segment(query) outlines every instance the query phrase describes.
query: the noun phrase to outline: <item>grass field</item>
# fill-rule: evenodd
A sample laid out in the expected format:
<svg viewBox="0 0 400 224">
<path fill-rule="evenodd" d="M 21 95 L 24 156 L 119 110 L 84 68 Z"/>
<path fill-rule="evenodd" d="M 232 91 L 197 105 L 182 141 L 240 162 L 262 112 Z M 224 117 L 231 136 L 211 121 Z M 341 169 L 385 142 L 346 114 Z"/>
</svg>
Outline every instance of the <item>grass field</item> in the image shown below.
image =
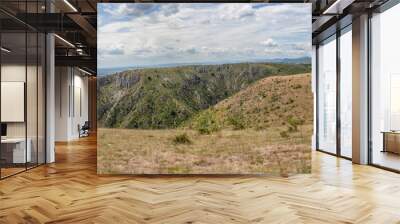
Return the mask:
<svg viewBox="0 0 400 224">
<path fill-rule="evenodd" d="M 312 125 L 299 126 L 298 131 L 281 135 L 282 131 L 286 130 L 286 127 L 278 127 L 260 130 L 251 129 L 237 130 L 222 130 L 209 135 L 202 135 L 193 130 L 183 129 L 150 130 L 130 129 L 119 129 L 99 128 L 98 133 L 98 165 L 97 169 L 99 174 L 265 174 L 269 174 L 286 176 L 292 174 L 310 172 L 311 160 L 310 140 Z"/>
</svg>

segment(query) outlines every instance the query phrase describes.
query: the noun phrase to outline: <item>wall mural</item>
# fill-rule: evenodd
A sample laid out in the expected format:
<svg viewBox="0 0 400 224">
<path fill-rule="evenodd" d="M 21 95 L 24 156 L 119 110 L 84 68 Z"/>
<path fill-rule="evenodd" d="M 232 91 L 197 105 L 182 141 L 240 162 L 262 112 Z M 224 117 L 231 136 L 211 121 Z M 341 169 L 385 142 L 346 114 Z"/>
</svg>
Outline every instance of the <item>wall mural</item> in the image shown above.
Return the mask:
<svg viewBox="0 0 400 224">
<path fill-rule="evenodd" d="M 313 96 L 311 90 L 311 4 L 234 3 L 188 4 L 133 3 L 119 4 L 103 3 L 98 5 L 98 128 L 98 174 L 258 174 L 289 175 L 299 173 L 309 173 L 311 168 L 311 138 L 313 127 Z"/>
</svg>

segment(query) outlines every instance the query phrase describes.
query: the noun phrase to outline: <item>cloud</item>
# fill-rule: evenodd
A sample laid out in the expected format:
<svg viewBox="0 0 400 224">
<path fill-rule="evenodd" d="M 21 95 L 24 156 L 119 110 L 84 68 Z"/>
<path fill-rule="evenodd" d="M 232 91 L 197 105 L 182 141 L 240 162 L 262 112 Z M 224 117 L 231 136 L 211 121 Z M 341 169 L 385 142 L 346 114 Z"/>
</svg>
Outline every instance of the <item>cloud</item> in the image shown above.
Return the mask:
<svg viewBox="0 0 400 224">
<path fill-rule="evenodd" d="M 124 55 L 125 53 L 121 44 L 117 45 L 99 46 L 98 49 L 98 54 L 101 54 L 103 56 L 107 55 L 109 56 L 113 56 Z"/>
<path fill-rule="evenodd" d="M 279 45 L 271 38 L 270 38 L 266 39 L 267 40 L 261 42 L 261 45 L 268 47 L 276 47 Z"/>
<path fill-rule="evenodd" d="M 162 14 L 167 17 L 178 13 L 179 11 L 179 5 L 175 4 L 166 4 L 164 7 L 163 5 Z"/>
<path fill-rule="evenodd" d="M 195 48 L 189 48 L 191 49 L 187 49 L 184 51 L 190 54 L 194 54 L 198 52 L 197 51 Z"/>
<path fill-rule="evenodd" d="M 100 54 L 104 56 L 105 55 L 123 55 L 124 53 L 124 51 L 119 49 L 113 49 L 109 50 L 107 49 L 101 49 L 99 52 Z"/>
<path fill-rule="evenodd" d="M 98 28 L 98 42 L 99 64 L 104 67 L 130 66 L 178 63 L 227 62 L 261 60 L 270 58 L 283 57 L 287 58 L 308 55 L 311 48 L 311 9 L 309 4 L 264 4 L 253 3 L 247 4 L 225 3 L 219 4 L 215 3 L 205 4 L 175 4 L 139 3 L 125 4 L 115 3 L 109 4 L 100 2 L 101 8 L 98 18 L 102 21 Z M 109 13 L 120 14 L 114 17 Z"/>
<path fill-rule="evenodd" d="M 105 3 L 100 3 L 99 6 L 101 8 L 100 11 L 108 14 L 116 18 L 117 20 L 121 18 L 131 17 L 132 19 L 152 15 L 162 15 L 166 17 L 173 15 L 179 12 L 179 4 L 155 4 L 147 3 L 143 4 L 123 3 L 114 4 L 116 3 L 109 4 Z M 112 19 L 114 18 L 109 18 Z"/>
<path fill-rule="evenodd" d="M 255 15 L 255 9 L 250 6 L 252 5 L 248 4 L 222 4 L 221 11 L 220 9 L 221 13 L 220 18 L 223 19 L 227 20 L 236 19 L 242 19 L 246 17 L 250 17 Z"/>
<path fill-rule="evenodd" d="M 116 4 L 112 6 L 105 6 L 104 11 L 114 16 L 119 16 L 117 17 L 126 16 L 139 17 L 144 15 L 149 14 L 155 11 L 159 8 L 159 6 L 154 4 L 139 4 L 119 3 L 121 4 Z"/>
<path fill-rule="evenodd" d="M 113 55 L 120 55 L 124 54 L 124 51 L 121 49 L 111 49 L 113 50 L 109 50 L 108 53 L 108 54 Z"/>
<path fill-rule="evenodd" d="M 289 46 L 295 50 L 304 51 L 310 51 L 311 49 L 311 43 L 294 43 L 296 44 L 291 44 L 293 45 Z"/>
</svg>

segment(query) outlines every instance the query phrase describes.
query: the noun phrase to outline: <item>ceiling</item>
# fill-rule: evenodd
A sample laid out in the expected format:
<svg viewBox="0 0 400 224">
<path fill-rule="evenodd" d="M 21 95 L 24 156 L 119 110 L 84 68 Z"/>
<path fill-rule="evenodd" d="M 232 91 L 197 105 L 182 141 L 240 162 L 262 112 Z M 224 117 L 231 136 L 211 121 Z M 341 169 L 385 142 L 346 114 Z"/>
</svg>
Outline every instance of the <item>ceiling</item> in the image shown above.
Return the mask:
<svg viewBox="0 0 400 224">
<path fill-rule="evenodd" d="M 102 2 L 107 3 L 136 2 L 133 0 L 131 1 L 113 0 L 8 0 L 1 0 L 0 5 L 0 19 L 3 32 L 17 32 L 23 30 L 27 27 L 42 32 L 54 32 L 58 35 L 55 39 L 56 47 L 56 65 L 69 65 L 78 66 L 88 71 L 93 74 L 96 74 L 97 60 L 97 53 L 96 49 L 97 37 L 97 3 Z M 339 20 L 378 6 L 387 0 L 274 0 L 264 1 L 256 0 L 252 2 L 291 3 L 312 3 L 312 23 L 313 42 L 317 41 L 328 29 L 336 24 Z M 214 0 L 210 2 L 227 2 L 222 0 Z M 250 2 L 248 1 L 236 0 L 235 2 Z M 174 0 L 173 2 L 186 2 L 184 1 Z M 172 2 L 162 0 L 157 2 Z M 205 2 L 200 0 L 194 2 Z M 141 1 L 144 2 L 152 2 L 150 1 Z"/>
</svg>

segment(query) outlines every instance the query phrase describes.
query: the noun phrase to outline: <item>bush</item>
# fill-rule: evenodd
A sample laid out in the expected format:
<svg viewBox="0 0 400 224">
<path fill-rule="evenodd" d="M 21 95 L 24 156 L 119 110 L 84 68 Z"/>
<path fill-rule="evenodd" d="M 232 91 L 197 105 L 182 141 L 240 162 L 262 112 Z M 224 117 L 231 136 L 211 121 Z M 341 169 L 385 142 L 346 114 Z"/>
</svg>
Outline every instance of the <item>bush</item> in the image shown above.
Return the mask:
<svg viewBox="0 0 400 224">
<path fill-rule="evenodd" d="M 239 115 L 234 115 L 229 117 L 228 120 L 229 124 L 233 126 L 234 130 L 241 130 L 246 128 L 246 123 L 243 115 L 241 114 Z"/>
<path fill-rule="evenodd" d="M 189 136 L 185 133 L 181 134 L 180 134 L 176 136 L 175 137 L 173 140 L 174 143 L 177 144 L 191 144 L 192 142 L 189 138 Z"/>
<path fill-rule="evenodd" d="M 279 96 L 277 94 L 273 94 L 271 97 L 271 102 L 277 102 L 279 100 Z"/>
<path fill-rule="evenodd" d="M 220 126 L 217 120 L 216 116 L 214 112 L 210 110 L 207 110 L 199 114 L 195 121 L 194 128 L 201 134 L 210 134 L 219 130 L 220 130 Z"/>
<path fill-rule="evenodd" d="M 280 131 L 280 136 L 283 138 L 288 138 L 289 136 L 287 132 L 288 131 L 282 131 L 281 133 Z"/>
<path fill-rule="evenodd" d="M 300 84 L 296 84 L 298 85 L 294 85 L 293 88 L 294 89 L 298 89 L 302 88 L 302 85 Z"/>
<path fill-rule="evenodd" d="M 290 116 L 287 118 L 287 122 L 289 125 L 288 130 L 292 132 L 298 131 L 298 125 L 300 125 L 304 124 L 304 120 L 299 119 L 292 116 Z"/>
</svg>

